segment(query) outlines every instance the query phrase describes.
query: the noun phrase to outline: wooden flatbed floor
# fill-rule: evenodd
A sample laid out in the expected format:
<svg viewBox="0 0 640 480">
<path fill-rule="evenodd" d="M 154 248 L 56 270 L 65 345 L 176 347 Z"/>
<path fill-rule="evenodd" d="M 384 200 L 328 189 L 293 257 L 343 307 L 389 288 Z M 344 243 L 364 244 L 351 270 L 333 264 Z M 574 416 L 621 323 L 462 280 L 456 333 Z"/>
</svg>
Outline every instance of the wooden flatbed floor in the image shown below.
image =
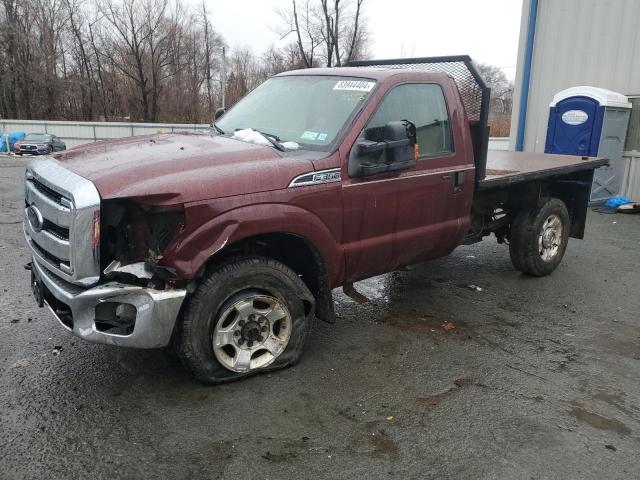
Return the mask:
<svg viewBox="0 0 640 480">
<path fill-rule="evenodd" d="M 479 182 L 479 190 L 487 190 L 492 188 L 562 175 L 578 171 L 594 169 L 608 163 L 608 159 L 593 157 L 583 157 L 564 155 L 547 154 L 523 152 L 488 150 L 487 157 L 486 178 Z"/>
</svg>

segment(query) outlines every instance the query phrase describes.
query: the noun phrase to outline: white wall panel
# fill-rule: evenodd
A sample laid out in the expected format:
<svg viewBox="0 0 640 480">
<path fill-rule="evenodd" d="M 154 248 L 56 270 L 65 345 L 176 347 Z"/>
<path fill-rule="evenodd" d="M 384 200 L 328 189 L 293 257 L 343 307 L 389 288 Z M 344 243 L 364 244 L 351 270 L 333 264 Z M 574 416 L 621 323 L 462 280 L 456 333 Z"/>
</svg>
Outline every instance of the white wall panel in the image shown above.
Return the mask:
<svg viewBox="0 0 640 480">
<path fill-rule="evenodd" d="M 154 134 L 159 131 L 165 133 L 188 131 L 205 130 L 209 128 L 209 124 L 161 124 L 139 123 L 103 122 L 74 122 L 27 120 L 0 120 L 0 135 L 4 132 L 5 127 L 10 131 L 23 131 L 29 133 L 50 133 L 58 136 L 64 140 L 68 148 L 96 141 L 126 137 L 134 135 Z"/>
<path fill-rule="evenodd" d="M 633 202 L 640 203 L 640 152 L 636 151 L 631 151 L 623 153 L 623 165 L 624 171 L 620 194 L 628 198 Z"/>
<path fill-rule="evenodd" d="M 583 85 L 602 87 L 628 95 L 640 95 L 640 0 L 539 0 L 537 21 L 528 102 L 524 150 L 544 152 L 549 104 L 555 93 L 569 87 Z M 511 147 L 515 147 L 522 81 L 522 74 L 530 0 L 524 0 L 513 111 L 511 129 Z"/>
<path fill-rule="evenodd" d="M 61 122 L 6 120 L 0 120 L 0 135 L 4 130 L 5 125 L 9 131 L 24 131 L 28 133 L 36 133 L 47 132 L 58 136 L 64 140 L 68 148 L 96 141 L 127 137 L 135 135 L 154 134 L 158 132 L 165 133 L 206 130 L 210 126 L 206 124 L 155 124 L 108 122 Z M 490 137 L 489 142 L 489 150 L 509 150 L 509 137 Z"/>
</svg>

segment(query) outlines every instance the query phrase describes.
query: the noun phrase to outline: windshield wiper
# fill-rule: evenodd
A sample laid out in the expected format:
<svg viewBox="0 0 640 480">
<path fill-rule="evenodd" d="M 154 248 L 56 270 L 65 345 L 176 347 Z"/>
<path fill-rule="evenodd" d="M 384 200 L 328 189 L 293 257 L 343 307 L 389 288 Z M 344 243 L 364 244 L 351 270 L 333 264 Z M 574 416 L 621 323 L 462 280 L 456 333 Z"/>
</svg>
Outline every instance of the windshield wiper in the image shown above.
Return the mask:
<svg viewBox="0 0 640 480">
<path fill-rule="evenodd" d="M 222 135 L 226 134 L 225 133 L 221 128 L 217 126 L 215 122 L 214 122 L 210 125 L 212 125 L 215 130 L 216 130 L 218 134 Z"/>
<path fill-rule="evenodd" d="M 285 153 L 286 149 L 280 142 L 280 138 L 278 136 L 260 131 L 257 130 L 253 130 L 259 133 L 265 138 L 278 150 Z"/>
</svg>

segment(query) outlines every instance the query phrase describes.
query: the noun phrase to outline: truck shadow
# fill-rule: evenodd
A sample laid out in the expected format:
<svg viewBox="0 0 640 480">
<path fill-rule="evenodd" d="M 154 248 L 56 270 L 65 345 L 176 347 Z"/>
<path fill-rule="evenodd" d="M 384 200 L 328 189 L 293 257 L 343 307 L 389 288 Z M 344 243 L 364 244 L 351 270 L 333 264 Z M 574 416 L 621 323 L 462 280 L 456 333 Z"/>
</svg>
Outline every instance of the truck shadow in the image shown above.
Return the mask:
<svg viewBox="0 0 640 480">
<path fill-rule="evenodd" d="M 521 281 L 520 274 L 510 269 L 508 256 L 492 263 L 493 267 L 489 272 L 477 266 L 476 257 L 470 259 L 468 251 L 460 250 L 450 257 L 414 266 L 359 282 L 355 287 L 370 300 L 362 305 L 357 304 L 338 290 L 333 291 L 338 318 L 336 326 L 317 321 L 303 361 L 295 370 L 303 369 L 306 362 L 317 363 L 308 356 L 318 355 L 325 361 L 335 362 L 336 366 L 342 361 L 344 344 L 356 340 L 361 333 L 359 329 L 364 325 L 372 328 L 366 335 L 373 342 L 381 341 L 394 332 L 399 335 L 394 344 L 410 341 L 416 335 L 430 336 L 436 341 L 465 341 L 476 337 L 479 329 L 518 327 L 520 313 L 505 311 L 499 305 L 519 305 L 519 299 L 510 299 L 507 293 L 494 291 L 500 287 L 495 270 L 508 270 L 506 282 Z M 168 391 L 173 393 L 165 399 L 170 404 L 211 388 L 195 381 L 182 366 L 176 354 L 169 348 L 157 350 L 136 350 L 85 343 L 69 336 L 66 340 L 60 358 L 67 359 L 48 371 L 47 384 L 68 384 L 71 377 L 76 388 L 88 395 L 106 395 L 116 399 L 121 398 L 131 391 Z M 222 386 L 215 389 L 236 389 L 232 386 Z M 483 250 L 494 250 L 485 243 Z M 262 385 L 259 375 L 254 382 Z"/>
</svg>

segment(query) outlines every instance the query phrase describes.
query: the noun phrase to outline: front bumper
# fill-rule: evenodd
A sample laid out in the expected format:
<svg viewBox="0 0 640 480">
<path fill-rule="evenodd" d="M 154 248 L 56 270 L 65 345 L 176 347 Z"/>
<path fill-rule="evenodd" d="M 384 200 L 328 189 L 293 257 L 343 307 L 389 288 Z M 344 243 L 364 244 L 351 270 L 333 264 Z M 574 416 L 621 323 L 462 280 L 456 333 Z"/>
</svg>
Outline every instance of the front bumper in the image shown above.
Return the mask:
<svg viewBox="0 0 640 480">
<path fill-rule="evenodd" d="M 13 149 L 15 154 L 26 155 L 46 155 L 52 152 L 48 149 L 25 150 L 17 150 Z"/>
<path fill-rule="evenodd" d="M 66 282 L 50 272 L 34 258 L 32 264 L 32 287 L 40 304 L 47 306 L 64 328 L 77 336 L 92 342 L 136 348 L 156 348 L 165 346 L 169 343 L 175 323 L 186 294 L 185 289 L 156 290 L 139 286 L 110 282 L 87 289 Z M 96 317 L 104 314 L 106 304 L 135 306 L 135 320 L 132 324 L 132 332 L 125 334 L 118 334 L 102 331 Z"/>
</svg>

